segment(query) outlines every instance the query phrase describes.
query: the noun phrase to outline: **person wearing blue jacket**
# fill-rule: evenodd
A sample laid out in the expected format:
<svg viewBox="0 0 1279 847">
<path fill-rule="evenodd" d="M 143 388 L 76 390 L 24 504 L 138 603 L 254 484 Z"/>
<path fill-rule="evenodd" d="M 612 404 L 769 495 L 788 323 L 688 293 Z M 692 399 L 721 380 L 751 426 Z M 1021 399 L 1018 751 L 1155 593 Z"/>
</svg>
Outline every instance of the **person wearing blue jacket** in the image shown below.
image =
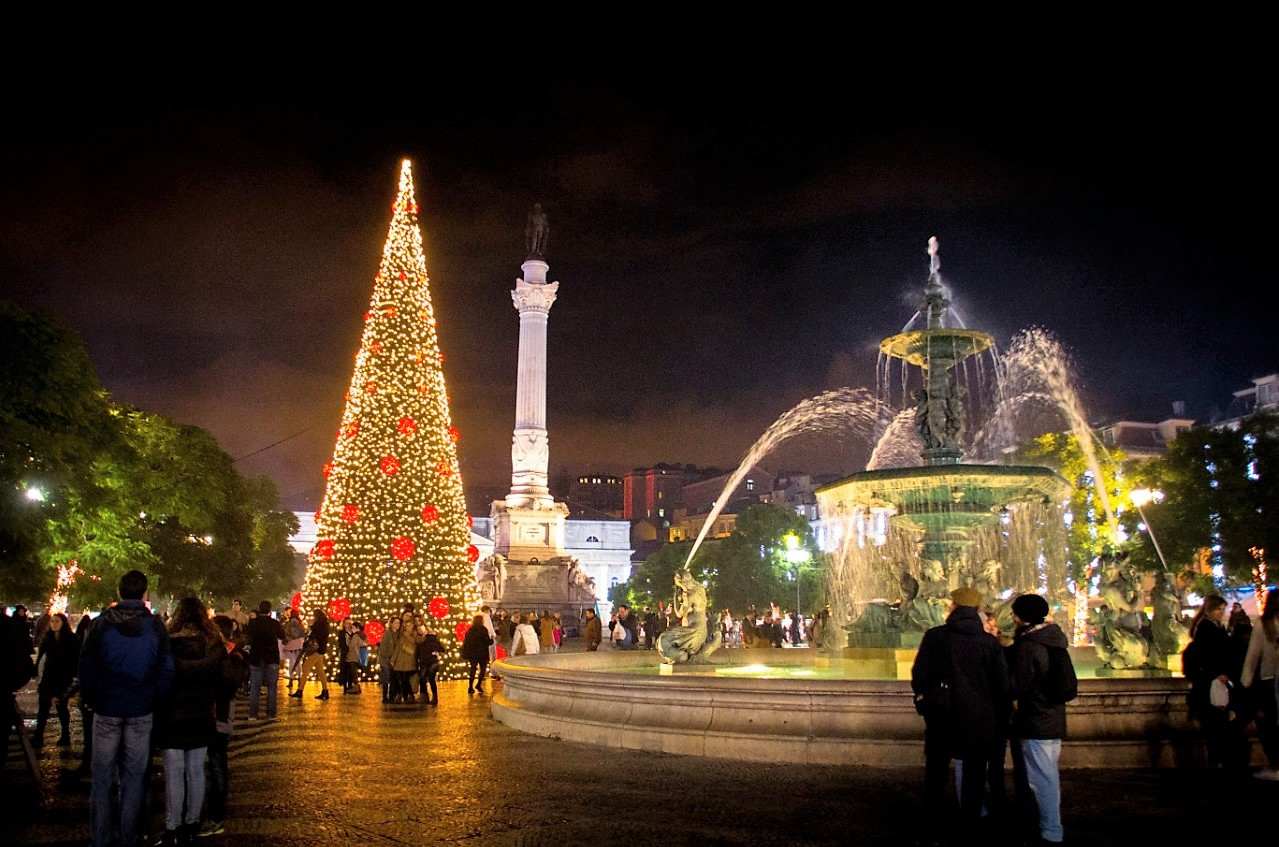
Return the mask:
<svg viewBox="0 0 1279 847">
<path fill-rule="evenodd" d="M 146 606 L 148 583 L 146 575 L 134 569 L 123 576 L 118 585 L 119 602 L 105 610 L 92 624 L 78 662 L 82 699 L 94 712 L 93 733 L 92 786 L 90 797 L 90 820 L 93 846 L 104 847 L 114 843 L 134 844 L 138 839 L 145 781 L 150 755 L 153 715 L 157 702 L 169 692 L 174 676 L 174 664 L 169 648 L 169 636 L 163 624 Z M 119 775 L 119 809 L 112 809 L 112 783 Z"/>
</svg>

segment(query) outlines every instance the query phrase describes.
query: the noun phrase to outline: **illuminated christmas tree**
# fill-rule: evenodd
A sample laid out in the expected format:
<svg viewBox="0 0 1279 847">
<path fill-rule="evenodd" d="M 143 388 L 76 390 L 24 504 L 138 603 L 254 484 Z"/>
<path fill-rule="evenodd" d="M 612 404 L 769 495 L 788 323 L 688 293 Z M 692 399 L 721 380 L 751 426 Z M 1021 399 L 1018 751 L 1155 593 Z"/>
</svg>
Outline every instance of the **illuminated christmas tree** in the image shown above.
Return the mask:
<svg viewBox="0 0 1279 847">
<path fill-rule="evenodd" d="M 326 609 L 335 621 L 350 615 L 360 622 L 384 621 L 401 612 L 406 601 L 431 618 L 445 646 L 441 678 L 460 678 L 466 674 L 459 652 L 461 638 L 480 602 L 473 569 L 479 553 L 471 544 L 456 448 L 458 430 L 452 426 L 419 226 L 410 162 L 404 159 L 389 231 L 368 311 L 332 459 L 322 470 L 327 480 L 325 496 L 317 517 L 317 541 L 312 551 L 301 600 L 307 609 Z M 337 663 L 335 634 L 328 655 L 331 668 Z M 380 626 L 365 627 L 373 642 L 380 640 Z"/>
</svg>

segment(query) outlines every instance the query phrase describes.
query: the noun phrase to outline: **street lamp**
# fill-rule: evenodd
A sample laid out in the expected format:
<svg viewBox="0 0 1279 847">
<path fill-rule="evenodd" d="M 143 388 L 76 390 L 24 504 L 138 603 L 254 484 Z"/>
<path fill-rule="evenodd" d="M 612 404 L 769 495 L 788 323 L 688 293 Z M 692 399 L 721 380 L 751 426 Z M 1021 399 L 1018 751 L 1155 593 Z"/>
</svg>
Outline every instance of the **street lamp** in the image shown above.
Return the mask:
<svg viewBox="0 0 1279 847">
<path fill-rule="evenodd" d="M 802 547 L 800 539 L 794 532 L 786 534 L 783 538 L 786 547 L 785 554 L 786 560 L 794 566 L 794 577 L 796 584 L 796 603 L 795 616 L 800 616 L 800 569 L 803 563 L 810 561 L 811 553 Z"/>
<path fill-rule="evenodd" d="M 1151 539 L 1160 561 L 1165 571 L 1169 570 L 1167 563 L 1152 526 L 1144 512 L 1143 506 L 1152 503 L 1159 503 L 1163 501 L 1164 497 L 1163 491 L 1147 489 L 1134 489 L 1130 494 L 1130 500 L 1136 508 Z"/>
</svg>

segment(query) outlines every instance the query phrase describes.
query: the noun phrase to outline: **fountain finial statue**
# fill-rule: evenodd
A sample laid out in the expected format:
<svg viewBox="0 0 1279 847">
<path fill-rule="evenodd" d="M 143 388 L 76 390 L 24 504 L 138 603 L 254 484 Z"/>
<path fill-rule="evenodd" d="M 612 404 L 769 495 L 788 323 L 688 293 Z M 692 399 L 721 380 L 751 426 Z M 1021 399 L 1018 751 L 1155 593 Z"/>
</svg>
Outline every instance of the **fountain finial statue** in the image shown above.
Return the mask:
<svg viewBox="0 0 1279 847">
<path fill-rule="evenodd" d="M 928 242 L 927 252 L 930 257 L 930 277 L 938 274 L 940 270 L 939 243 L 936 236 L 931 236 Z"/>
<path fill-rule="evenodd" d="M 714 638 L 707 637 L 707 610 L 708 600 L 705 587 L 685 568 L 675 574 L 675 614 L 681 618 L 682 625 L 667 629 L 658 639 L 657 650 L 667 664 L 688 663 L 707 663 L 712 653 L 720 647 L 722 636 L 718 627 L 714 628 Z"/>
</svg>

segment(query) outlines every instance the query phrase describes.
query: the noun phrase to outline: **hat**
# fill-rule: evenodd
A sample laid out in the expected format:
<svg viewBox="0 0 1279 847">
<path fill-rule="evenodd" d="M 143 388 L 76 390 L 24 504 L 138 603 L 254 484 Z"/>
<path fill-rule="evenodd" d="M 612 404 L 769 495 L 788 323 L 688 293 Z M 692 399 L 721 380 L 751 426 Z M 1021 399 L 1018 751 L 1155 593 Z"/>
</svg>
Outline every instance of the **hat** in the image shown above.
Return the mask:
<svg viewBox="0 0 1279 847">
<path fill-rule="evenodd" d="M 952 591 L 950 596 L 953 603 L 957 606 L 971 607 L 975 608 L 980 606 L 982 602 L 982 596 L 977 590 L 970 587 L 962 587 Z"/>
<path fill-rule="evenodd" d="M 1044 598 L 1036 594 L 1023 594 L 1015 599 L 1012 604 L 1012 610 L 1014 615 L 1026 624 L 1035 625 L 1042 623 L 1048 614 L 1050 608 Z"/>
</svg>

